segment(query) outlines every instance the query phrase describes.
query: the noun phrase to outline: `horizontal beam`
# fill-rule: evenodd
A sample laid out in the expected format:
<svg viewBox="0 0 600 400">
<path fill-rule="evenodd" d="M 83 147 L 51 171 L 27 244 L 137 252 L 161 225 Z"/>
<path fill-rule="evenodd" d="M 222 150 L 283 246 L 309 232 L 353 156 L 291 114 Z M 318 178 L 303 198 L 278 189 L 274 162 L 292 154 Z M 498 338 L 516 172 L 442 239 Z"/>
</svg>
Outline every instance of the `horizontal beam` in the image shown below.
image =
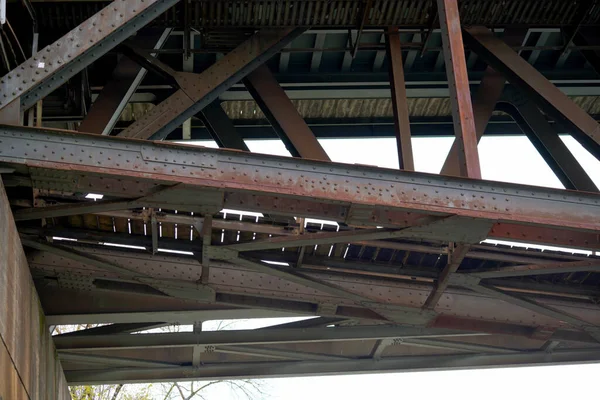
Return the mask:
<svg viewBox="0 0 600 400">
<path fill-rule="evenodd" d="M 555 237 L 563 237 L 573 247 L 597 249 L 599 245 L 600 219 L 600 195 L 503 183 L 472 180 L 354 165 L 339 164 L 219 150 L 87 135 L 52 130 L 3 126 L 0 130 L 1 148 L 11 148 L 10 152 L 0 150 L 0 161 L 14 166 L 27 165 L 60 176 L 62 180 L 44 180 L 44 187 L 73 191 L 83 191 L 96 184 L 95 190 L 108 194 L 115 192 L 122 196 L 141 196 L 161 185 L 178 185 L 171 193 L 161 191 L 160 195 L 169 195 L 173 202 L 170 209 L 184 198 L 190 211 L 203 210 L 203 201 L 215 201 L 214 206 L 263 212 L 270 212 L 330 219 L 351 224 L 392 227 L 403 226 L 406 212 L 437 216 L 455 215 L 480 220 L 495 221 L 489 237 L 519 240 L 525 231 L 530 234 L 522 240 L 538 243 L 556 245 Z M 110 178 L 111 185 L 101 182 Z"/>
<path fill-rule="evenodd" d="M 226 309 L 232 306 L 282 311 L 297 315 L 315 315 L 376 321 L 383 321 L 382 316 L 405 323 L 424 323 L 431 320 L 431 315 L 417 313 L 431 291 L 431 279 L 414 279 L 419 277 L 406 272 L 404 279 L 387 279 L 383 281 L 376 276 L 360 275 L 342 275 L 333 268 L 329 270 L 302 269 L 268 266 L 274 270 L 255 270 L 254 264 L 241 266 L 224 262 L 213 262 L 207 286 L 216 292 L 216 302 Z M 89 293 L 78 291 L 72 294 L 66 289 L 44 289 L 40 293 L 44 307 L 48 315 L 142 311 L 190 310 L 197 308 L 182 299 L 165 296 L 161 297 L 123 291 L 103 291 L 109 282 L 120 282 L 119 276 L 83 263 L 67 263 L 61 257 L 43 252 L 29 254 L 28 261 L 34 275 L 60 282 L 62 274 L 76 278 L 82 276 L 96 282 Z M 515 304 L 501 303 L 493 294 L 489 297 L 452 287 L 442 296 L 435 310 L 438 314 L 452 313 L 458 317 L 479 316 L 486 319 L 495 318 L 506 322 L 536 327 L 541 325 L 558 327 L 561 323 L 552 316 L 534 313 Z M 170 265 L 170 270 L 190 282 L 197 282 L 202 272 L 196 259 L 170 256 L 156 256 L 138 252 L 77 246 L 81 249 L 96 256 L 153 275 L 153 285 L 159 289 L 164 265 Z M 560 294 L 560 287 L 553 285 L 544 292 L 534 291 L 530 285 L 522 287 L 522 295 L 543 305 L 563 310 L 600 326 L 600 308 L 579 295 L 574 301 L 565 296 L 549 298 L 553 290 Z M 164 315 L 158 317 L 140 314 L 151 321 L 163 322 Z M 327 287 L 317 289 L 305 286 L 307 282 L 314 286 L 315 281 Z M 302 273 L 299 281 L 290 281 L 289 274 Z M 81 300 L 77 303 L 63 300 L 74 296 Z M 214 319 L 227 319 L 216 312 Z M 331 293 L 334 288 L 341 289 L 336 294 Z M 281 276 L 275 276 L 273 272 L 281 272 Z M 349 297 L 349 293 L 356 295 L 356 299 Z M 108 314 L 106 320 L 113 321 Z M 331 306 L 329 310 L 321 305 Z M 98 282 L 107 284 L 97 286 Z"/>
<path fill-rule="evenodd" d="M 139 207 L 141 205 L 135 201 L 123 200 L 110 200 L 108 201 L 89 201 L 81 203 L 55 205 L 42 207 L 36 207 L 25 209 L 17 210 L 13 212 L 15 221 L 22 221 L 39 219 L 44 218 L 52 218 L 75 215 L 89 214 L 122 210 Z"/>
<path fill-rule="evenodd" d="M 167 311 L 129 312 L 107 312 L 99 313 L 87 312 L 83 314 L 60 314 L 55 312 L 47 313 L 46 318 L 47 325 L 72 325 L 113 323 L 117 324 L 134 323 L 158 323 L 181 324 L 192 324 L 198 321 L 203 321 L 227 319 L 283 318 L 292 317 L 298 317 L 299 313 L 262 309 L 241 308 L 235 309 L 221 309 L 210 310 Z"/>
<path fill-rule="evenodd" d="M 246 346 L 217 346 L 214 351 L 222 353 L 233 354 L 237 354 L 247 356 L 288 359 L 303 360 L 316 360 L 325 361 L 349 359 L 349 357 L 336 356 L 323 354 L 303 352 L 270 348 Z"/>
<path fill-rule="evenodd" d="M 368 359 L 340 361 L 268 362 L 222 363 L 206 364 L 199 368 L 188 367 L 141 369 L 137 368 L 117 369 L 103 369 L 72 371 L 65 371 L 67 381 L 71 384 L 81 384 L 124 383 L 197 379 L 202 380 L 255 378 L 297 376 L 310 376 L 359 373 L 396 372 L 470 369 L 475 368 L 556 365 L 579 363 L 596 363 L 600 361 L 600 349 L 570 349 L 568 350 L 556 350 L 549 354 L 545 351 L 508 354 L 479 354 L 475 356 L 471 354 L 398 357 L 386 357 L 379 360 Z"/>
<path fill-rule="evenodd" d="M 168 333 L 136 335 L 119 334 L 107 336 L 54 336 L 57 351 L 107 350 L 114 349 L 168 348 L 201 345 L 219 346 L 322 342 L 350 341 L 357 340 L 405 338 L 428 338 L 486 336 L 486 334 L 442 329 L 436 329 L 396 326 L 362 326 L 327 328 L 283 329 L 261 330 L 242 330 L 189 333 Z"/>
<path fill-rule="evenodd" d="M 600 272 L 600 259 L 593 259 L 595 260 L 568 262 L 554 262 L 542 264 L 533 264 L 499 268 L 486 270 L 479 272 L 476 271 L 469 274 L 482 279 L 489 278 L 511 277 L 535 275 L 555 274 L 581 272 L 583 271 L 592 272 Z"/>
<path fill-rule="evenodd" d="M 62 362 L 65 362 L 63 361 L 94 365 L 98 364 L 116 367 L 136 367 L 145 368 L 175 366 L 176 364 L 165 362 L 118 357 L 97 355 L 82 354 L 66 352 L 61 352 L 57 355 Z"/>
</svg>

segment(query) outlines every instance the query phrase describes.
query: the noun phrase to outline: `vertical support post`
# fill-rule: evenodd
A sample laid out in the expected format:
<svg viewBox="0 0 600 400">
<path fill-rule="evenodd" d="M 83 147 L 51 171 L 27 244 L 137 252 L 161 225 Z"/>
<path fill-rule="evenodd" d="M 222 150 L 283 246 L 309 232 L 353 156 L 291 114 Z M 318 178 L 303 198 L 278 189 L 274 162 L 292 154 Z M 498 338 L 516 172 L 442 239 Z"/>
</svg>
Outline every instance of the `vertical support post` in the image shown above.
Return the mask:
<svg viewBox="0 0 600 400">
<path fill-rule="evenodd" d="M 388 28 L 386 38 L 386 45 L 389 63 L 389 72 L 395 131 L 399 162 L 399 168 L 402 170 L 414 171 L 414 163 L 412 149 L 409 115 L 406 92 L 402 54 L 400 39 L 397 26 L 392 28 Z"/>
<path fill-rule="evenodd" d="M 188 1 L 190 0 L 184 0 L 185 15 L 185 19 L 184 24 L 185 24 L 184 35 L 184 45 L 183 68 L 183 72 L 193 72 L 194 64 L 194 53 L 189 52 L 194 46 L 194 37 L 189 28 Z M 191 125 L 192 119 L 190 116 L 182 125 L 182 140 L 191 140 Z"/>
<path fill-rule="evenodd" d="M 206 215 L 204 219 L 203 225 L 200 233 L 202 236 L 202 269 L 200 282 L 207 285 L 209 278 L 210 254 L 209 256 L 212 236 L 212 215 Z"/>
<path fill-rule="evenodd" d="M 477 140 L 473 115 L 463 42 L 457 0 L 437 0 L 446 70 L 450 92 L 450 99 L 454 124 L 454 129 L 459 151 L 459 168 L 461 176 L 480 179 L 481 175 L 477 144 Z"/>
<path fill-rule="evenodd" d="M 480 141 L 483 135 L 497 103 L 501 98 L 505 85 L 506 77 L 489 66 L 488 66 L 474 96 L 473 112 L 477 141 Z M 440 174 L 447 175 L 460 176 L 458 153 L 459 152 L 457 139 L 453 143 L 445 162 L 441 170 Z M 505 30 L 503 39 L 511 46 L 517 46 L 523 43 L 527 34 L 528 28 L 512 28 Z"/>
</svg>

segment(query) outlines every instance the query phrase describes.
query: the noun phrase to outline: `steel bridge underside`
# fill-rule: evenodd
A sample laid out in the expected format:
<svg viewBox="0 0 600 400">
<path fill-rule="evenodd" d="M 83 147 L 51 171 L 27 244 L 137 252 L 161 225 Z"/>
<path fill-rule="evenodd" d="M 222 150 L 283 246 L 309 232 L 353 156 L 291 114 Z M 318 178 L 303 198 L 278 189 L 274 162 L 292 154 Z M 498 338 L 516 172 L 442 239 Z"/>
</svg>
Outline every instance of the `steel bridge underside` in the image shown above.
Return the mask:
<svg viewBox="0 0 600 400">
<path fill-rule="evenodd" d="M 0 174 L 48 326 L 94 324 L 93 328 L 52 336 L 68 384 L 86 384 L 413 371 L 600 362 L 600 198 L 596 171 L 586 171 L 558 136 L 571 135 L 594 157 L 600 160 L 600 67 L 598 35 L 600 8 L 598 2 L 455 0 L 419 1 L 232 1 L 120 0 L 113 2 L 70 1 L 9 3 L 7 12 L 35 25 L 14 26 L 24 57 L 3 50 L 3 75 L 0 82 Z M 482 180 L 477 144 L 483 135 L 525 134 L 566 189 L 555 189 Z M 332 162 L 316 138 L 395 137 L 399 170 Z M 456 138 L 440 174 L 415 173 L 411 137 L 447 135 Z M 298 317 L 306 319 L 255 330 L 204 331 L 201 324 L 209 320 Z M 280 138 L 292 157 L 281 157 L 249 152 L 247 139 Z M 186 145 L 192 139 L 213 139 L 220 149 Z M 191 331 L 155 333 L 158 327 L 188 325 Z M 17 43 L 6 34 L 2 45 Z"/>
</svg>

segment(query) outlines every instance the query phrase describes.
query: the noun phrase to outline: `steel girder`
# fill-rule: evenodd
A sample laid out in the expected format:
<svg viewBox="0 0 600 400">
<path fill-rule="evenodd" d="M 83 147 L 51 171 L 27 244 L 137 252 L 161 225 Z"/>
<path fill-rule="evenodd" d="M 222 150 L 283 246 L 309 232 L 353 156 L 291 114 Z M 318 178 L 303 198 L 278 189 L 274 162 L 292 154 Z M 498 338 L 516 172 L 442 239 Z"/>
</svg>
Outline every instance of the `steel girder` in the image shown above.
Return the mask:
<svg viewBox="0 0 600 400">
<path fill-rule="evenodd" d="M 139 30 L 177 2 L 177 0 L 142 0 L 118 1 L 112 2 L 96 14 L 71 31 L 54 43 L 42 49 L 32 57 L 0 79 L 0 92 L 4 93 L 0 101 L 0 109 L 16 101 L 20 102 L 21 111 L 31 107 L 39 100 L 57 88 L 70 78 Z"/>
<path fill-rule="evenodd" d="M 497 102 L 501 99 L 506 79 L 503 75 L 492 68 L 488 66 L 480 83 L 477 88 L 473 103 L 473 112 L 477 143 L 481 139 L 491 118 Z M 459 161 L 459 145 L 456 139 L 455 139 L 440 173 L 446 175 L 460 176 Z M 504 41 L 511 46 L 517 46 L 522 44 L 525 37 L 527 29 L 506 29 L 503 38 Z"/>
<path fill-rule="evenodd" d="M 407 100 L 401 45 L 398 28 L 389 28 L 386 33 L 386 49 L 389 61 L 389 71 L 392 106 L 394 117 L 394 128 L 398 150 L 399 168 L 402 170 L 414 171 L 414 164 L 411 139 L 410 121 Z"/>
<path fill-rule="evenodd" d="M 496 70 L 504 74 L 508 81 L 529 97 L 542 111 L 573 129 L 571 133 L 591 154 L 600 160 L 600 125 L 589 115 L 551 83 L 537 70 L 485 27 L 464 28 L 464 36 L 465 44 L 474 51 Z"/>
<path fill-rule="evenodd" d="M 11 151 L 0 150 L 0 161 L 11 165 L 35 167 L 32 171 L 35 186 L 66 191 L 80 191 L 93 190 L 123 198 L 144 196 L 165 208 L 202 212 L 210 209 L 217 213 L 223 207 L 329 219 L 364 226 L 405 227 L 408 212 L 440 217 L 455 216 L 493 221 L 490 237 L 593 249 L 598 250 L 600 223 L 600 200 L 596 194 L 578 193 L 509 184 L 470 180 L 352 165 L 347 165 L 157 143 L 152 143 L 31 128 L 4 126 L 0 131 L 3 148 Z M 57 173 L 63 178 L 48 180 L 43 177 Z"/>
<path fill-rule="evenodd" d="M 90 109 L 78 128 L 79 131 L 106 135 L 110 134 L 117 122 L 122 112 L 146 75 L 147 70 L 129 58 L 123 57 L 119 62 L 113 71 L 111 79 L 103 88 L 98 97 L 92 104 Z M 161 34 L 157 33 L 146 35 L 139 35 L 133 38 L 133 42 L 148 50 L 157 49 L 162 48 L 173 29 L 164 29 Z"/>
<path fill-rule="evenodd" d="M 534 104 L 526 100 L 516 99 L 513 95 L 508 102 L 499 102 L 497 109 L 510 115 L 521 128 L 545 161 L 566 189 L 597 192 L 598 188 L 561 139 L 554 128 Z"/>
<path fill-rule="evenodd" d="M 501 354 L 473 355 L 469 354 L 401 357 L 386 358 L 379 360 L 368 359 L 339 361 L 290 361 L 268 362 L 249 362 L 233 364 L 205 364 L 200 369 L 189 366 L 153 368 L 111 368 L 76 371 L 65 371 L 66 379 L 73 384 L 92 384 L 181 380 L 192 379 L 231 379 L 300 376 L 307 376 L 360 373 L 424 371 L 466 369 L 493 367 L 536 366 L 599 362 L 600 352 L 596 350 L 582 349 L 553 351 L 550 355 L 547 351 L 528 352 L 513 354 Z"/>
<path fill-rule="evenodd" d="M 330 159 L 304 120 L 278 83 L 266 65 L 257 68 L 245 78 L 244 83 L 280 138 L 284 143 L 289 152 L 295 157 L 299 157 L 317 160 L 329 161 Z"/>
<path fill-rule="evenodd" d="M 481 173 L 479 157 L 477 146 L 477 138 L 473 114 L 462 35 L 457 0 L 437 0 L 437 5 L 442 36 L 443 52 L 450 93 L 450 101 L 454 125 L 455 139 L 458 146 L 458 160 L 460 175 L 476 179 L 481 179 Z"/>
<path fill-rule="evenodd" d="M 293 28 L 276 30 L 261 30 L 227 54 L 206 70 L 200 74 L 187 73 L 170 71 L 168 73 L 174 80 L 179 88 L 176 92 L 151 110 L 118 135 L 122 137 L 149 139 L 163 139 L 173 130 L 185 121 L 198 113 L 206 106 L 216 100 L 218 96 L 266 61 L 304 30 L 299 28 Z"/>
<path fill-rule="evenodd" d="M 387 274 L 384 281 L 376 274 L 372 277 L 366 275 L 343 276 L 336 266 L 321 269 L 307 262 L 302 268 L 279 268 L 279 274 L 267 268 L 257 269 L 245 262 L 211 262 L 210 274 L 203 288 L 213 290 L 214 297 L 194 298 L 200 303 L 221 303 L 225 306 L 259 307 L 303 315 L 319 315 L 329 317 L 361 319 L 382 322 L 391 320 L 400 323 L 428 323 L 434 327 L 439 316 L 448 315 L 481 321 L 494 320 L 528 327 L 531 331 L 519 332 L 518 336 L 528 336 L 539 326 L 560 328 L 564 319 L 536 310 L 532 313 L 518 304 L 505 304 L 501 308 L 493 295 L 475 295 L 469 291 L 448 288 L 433 306 L 435 313 L 420 311 L 421 307 L 428 305 L 433 279 L 424 279 L 408 270 L 395 274 Z M 34 275 L 57 280 L 62 291 L 71 287 L 93 291 L 86 295 L 79 295 L 81 304 L 61 304 L 60 295 L 46 296 L 47 291 L 41 290 L 42 300 L 50 315 L 67 314 L 95 313 L 93 304 L 85 304 L 90 301 L 101 303 L 107 313 L 123 312 L 129 307 L 140 307 L 133 302 L 129 303 L 125 300 L 133 295 L 155 297 L 142 305 L 151 309 L 160 304 L 158 310 L 180 311 L 198 309 L 195 305 L 185 303 L 190 297 L 185 285 L 179 291 L 175 286 L 175 277 L 181 283 L 196 283 L 202 274 L 203 266 L 193 258 L 147 254 L 122 250 L 76 246 L 64 249 L 77 250 L 77 257 L 45 247 L 43 252 L 31 253 L 28 259 Z M 568 293 L 562 297 L 558 288 L 554 299 L 551 292 L 536 292 L 533 286 L 513 289 L 499 280 L 489 281 L 507 292 L 525 294 L 542 307 L 549 307 L 576 317 L 591 327 L 600 325 L 600 314 L 598 306 L 581 302 L 581 295 L 571 299 Z M 564 266 L 566 272 L 572 272 L 574 264 L 578 270 L 597 270 L 598 263 L 547 263 L 556 271 Z M 484 270 L 473 274 L 453 273 L 444 285 L 464 285 L 460 279 L 487 279 Z M 99 291 L 105 289 L 121 292 L 121 301 L 103 300 Z M 146 282 L 167 294 L 143 291 Z M 138 319 L 135 322 L 157 322 L 169 317 L 152 316 L 150 320 Z M 534 274 L 542 267 L 520 266 L 520 275 L 525 268 Z M 160 285 L 160 281 L 173 283 L 172 290 L 167 292 Z M 508 277 L 514 275 L 519 268 L 515 267 L 505 272 Z M 290 280 L 289 274 L 301 276 L 303 280 Z M 503 273 L 492 270 L 491 278 Z M 123 285 L 118 282 L 131 282 L 137 285 Z M 89 259 L 79 256 L 84 252 L 89 255 Z M 465 328 L 479 332 L 480 328 Z M 70 282 L 79 282 L 74 287 Z M 62 278 L 69 279 L 61 284 Z M 97 293 L 87 300 L 92 293 Z"/>
<path fill-rule="evenodd" d="M 245 151 L 250 151 L 233 124 L 221 106 L 219 101 L 208 104 L 197 116 L 201 119 L 213 139 L 219 147 L 234 149 Z"/>
</svg>

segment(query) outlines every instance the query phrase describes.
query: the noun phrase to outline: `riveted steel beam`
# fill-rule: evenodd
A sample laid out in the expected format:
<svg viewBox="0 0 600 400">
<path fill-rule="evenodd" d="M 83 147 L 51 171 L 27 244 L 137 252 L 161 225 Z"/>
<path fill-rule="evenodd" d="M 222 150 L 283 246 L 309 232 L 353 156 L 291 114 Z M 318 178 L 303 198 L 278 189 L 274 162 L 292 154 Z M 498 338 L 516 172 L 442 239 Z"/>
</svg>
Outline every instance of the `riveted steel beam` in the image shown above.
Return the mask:
<svg viewBox="0 0 600 400">
<path fill-rule="evenodd" d="M 457 0 L 437 0 L 438 9 L 442 40 L 446 71 L 450 93 L 450 101 L 454 125 L 455 138 L 458 148 L 459 169 L 461 176 L 481 179 L 481 173 L 477 143 L 477 139 L 473 114 L 467 70 Z"/>
<path fill-rule="evenodd" d="M 539 314 L 548 316 L 559 321 L 563 321 L 569 324 L 594 334 L 599 333 L 597 325 L 585 319 L 548 305 L 541 304 L 533 300 L 514 294 L 509 294 L 504 291 L 486 283 L 481 282 L 479 277 L 467 274 L 458 275 L 456 274 L 450 278 L 450 283 L 468 288 L 478 293 L 498 298 L 500 300 L 535 312 Z"/>
<path fill-rule="evenodd" d="M 145 199 L 193 211 L 205 208 L 208 201 L 212 209 L 220 207 L 316 217 L 366 226 L 405 227 L 407 212 L 431 216 L 456 216 L 494 222 L 489 237 L 558 245 L 563 241 L 573 247 L 598 249 L 600 195 L 495 182 L 477 181 L 361 166 L 329 163 L 204 148 L 144 142 L 32 128 L 0 126 L 0 161 L 12 165 L 27 165 L 54 178 L 41 181 L 44 187 L 70 191 L 84 191 L 96 183 L 94 189 L 106 194 L 140 196 L 156 190 L 157 185 L 178 185 L 171 191 L 162 191 Z"/>
<path fill-rule="evenodd" d="M 500 102 L 497 106 L 498 110 L 508 113 L 515 121 L 523 131 L 566 189 L 597 192 L 598 188 L 559 136 L 555 129 L 535 105 L 529 101 L 525 100 L 518 101 L 511 95 L 512 103 Z"/>
<path fill-rule="evenodd" d="M 398 28 L 389 28 L 386 33 L 386 47 L 389 63 L 389 70 L 392 106 L 394 117 L 394 124 L 399 163 L 399 168 L 402 170 L 414 171 L 414 164 L 411 140 L 411 136 L 409 115 L 404 74 L 404 67 L 402 57 L 402 50 Z"/>
<path fill-rule="evenodd" d="M 488 66 L 474 96 L 473 107 L 473 112 L 476 135 L 478 143 L 483 135 L 497 103 L 501 98 L 505 84 L 506 79 L 503 74 L 494 70 L 492 67 Z M 459 163 L 459 143 L 455 139 L 440 173 L 446 175 L 460 176 Z M 518 46 L 522 44 L 528 30 L 521 28 L 506 28 L 504 33 L 503 40 L 511 46 Z"/>
<path fill-rule="evenodd" d="M 504 74 L 508 81 L 519 89 L 531 99 L 542 111 L 565 124 L 572 129 L 572 134 L 591 154 L 600 160 L 600 125 L 588 114 L 550 82 L 537 70 L 488 29 L 484 27 L 473 27 L 464 29 L 464 38 L 466 44 L 496 70 Z"/>
<path fill-rule="evenodd" d="M 312 132 L 291 101 L 277 82 L 274 76 L 266 65 L 262 65 L 246 76 L 244 83 L 282 141 L 292 156 L 318 160 L 329 161 L 330 159 Z"/>
<path fill-rule="evenodd" d="M 198 369 L 191 367 L 159 368 L 145 368 L 74 370 L 64 371 L 69 384 L 100 384 L 104 383 L 166 381 L 197 379 L 231 379 L 300 376 L 314 376 L 339 374 L 450 370 L 470 369 L 491 367 L 537 366 L 600 362 L 600 351 L 595 349 L 570 349 L 568 350 L 557 350 L 549 354 L 544 351 L 503 354 L 473 354 L 388 357 L 377 360 L 370 359 L 335 361 L 290 361 L 268 362 L 213 363 Z"/>
<path fill-rule="evenodd" d="M 451 274 L 454 274 L 457 270 L 470 249 L 469 244 L 459 244 L 449 248 L 448 261 L 447 265 L 444 268 L 436 281 L 434 288 L 426 300 L 423 306 L 424 309 L 434 309 L 450 282 Z"/>
<path fill-rule="evenodd" d="M 92 104 L 87 114 L 78 127 L 78 131 L 107 135 L 111 133 L 125 107 L 146 75 L 147 70 L 131 59 L 127 57 L 123 57 L 119 62 L 113 71 L 110 80 L 106 83 L 96 99 Z M 145 35 L 139 34 L 131 40 L 138 45 L 148 49 L 161 49 L 168 38 L 172 30 L 171 28 L 163 30 L 162 34 L 151 34 Z"/>
<path fill-rule="evenodd" d="M 221 106 L 218 100 L 207 105 L 197 116 L 203 122 L 213 139 L 219 147 L 234 149 L 245 151 L 250 151 L 239 133 L 237 132 L 235 127 Z"/>
<path fill-rule="evenodd" d="M 177 73 L 179 88 L 175 93 L 158 105 L 119 134 L 122 137 L 148 139 L 164 139 L 171 131 L 196 114 L 209 104 L 216 100 L 220 94 L 232 86 L 268 59 L 301 33 L 303 29 L 261 30 L 255 34 L 206 70 L 200 74 L 184 73 Z"/>
<path fill-rule="evenodd" d="M 368 319 L 382 321 L 381 315 L 388 319 L 410 323 L 425 323 L 431 319 L 431 313 L 421 313 L 420 309 L 431 291 L 431 279 L 412 279 L 421 277 L 407 272 L 408 276 L 393 279 L 392 272 L 386 276 L 350 275 L 334 268 L 320 270 L 307 266 L 300 269 L 272 265 L 251 260 L 247 261 L 216 261 L 211 264 L 211 273 L 206 286 L 216 291 L 216 302 L 237 306 L 271 308 L 308 315 L 319 314 L 318 304 L 334 304 L 338 308 L 332 312 L 323 311 L 325 316 L 331 317 Z M 89 293 L 80 293 L 81 304 L 61 303 L 60 295 L 43 291 L 41 295 L 43 303 L 49 314 L 80 314 L 84 312 L 96 313 L 102 310 L 112 313 L 151 307 L 163 310 L 190 310 L 190 304 L 182 303 L 180 299 L 188 298 L 181 295 L 172 298 L 144 295 L 146 300 L 127 303 L 132 294 L 126 292 L 106 294 L 96 291 Z M 467 290 L 449 288 L 441 298 L 436 308 L 439 313 L 450 311 L 458 316 L 465 317 L 473 315 L 536 327 L 540 325 L 559 326 L 558 322 L 552 318 L 523 309 L 516 305 L 506 304 L 499 308 L 496 297 L 476 295 Z M 201 273 L 196 260 L 189 258 L 159 256 L 110 248 L 84 247 L 80 244 L 77 248 L 107 262 L 118 263 L 140 272 L 148 274 L 154 279 L 147 281 L 159 290 L 167 291 L 160 283 L 165 280 L 162 270 L 168 264 L 170 271 L 185 280 L 176 283 L 195 283 Z M 67 263 L 65 259 L 52 253 L 36 252 L 29 255 L 30 268 L 49 278 L 68 273 L 97 281 L 115 281 L 124 280 L 118 273 L 108 273 L 85 260 Z M 534 291 L 536 286 L 524 287 L 520 293 L 545 305 L 566 310 L 571 314 L 600 325 L 598 306 L 584 302 L 581 296 L 574 298 L 554 296 L 551 290 L 540 293 Z M 512 294 L 518 291 L 509 287 L 505 289 L 501 282 L 492 282 Z M 560 293 L 560 288 L 554 287 L 555 292 Z M 165 322 L 163 314 L 158 321 Z M 451 274 L 454 278 L 462 274 Z M 84 302 L 91 303 L 88 307 Z"/>
<path fill-rule="evenodd" d="M 0 99 L 0 109 L 19 100 L 22 111 L 30 108 L 39 100 L 60 86 L 70 78 L 136 32 L 177 2 L 177 0 L 136 0 L 126 1 L 119 0 L 111 2 L 107 6 L 57 41 L 41 50 L 14 70 L 0 79 L 0 90 L 6 97 Z"/>
</svg>

